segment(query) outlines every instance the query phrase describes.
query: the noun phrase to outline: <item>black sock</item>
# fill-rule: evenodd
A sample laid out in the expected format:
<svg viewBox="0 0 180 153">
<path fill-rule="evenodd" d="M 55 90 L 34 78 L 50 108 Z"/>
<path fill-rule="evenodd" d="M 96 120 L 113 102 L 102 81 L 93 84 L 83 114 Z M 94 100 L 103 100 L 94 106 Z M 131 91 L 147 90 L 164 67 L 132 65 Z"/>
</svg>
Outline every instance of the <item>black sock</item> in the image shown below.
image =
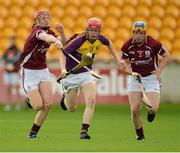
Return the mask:
<svg viewBox="0 0 180 153">
<path fill-rule="evenodd" d="M 88 129 L 90 125 L 88 124 L 83 123 L 82 126 L 81 131 L 85 131 L 84 130 L 88 132 Z"/>
<path fill-rule="evenodd" d="M 37 134 L 40 128 L 40 126 L 39 126 L 34 123 L 31 129 L 30 134 L 30 135 L 35 134 Z"/>
<path fill-rule="evenodd" d="M 136 132 L 137 136 L 144 137 L 143 127 L 142 127 L 138 129 L 136 129 Z"/>
</svg>

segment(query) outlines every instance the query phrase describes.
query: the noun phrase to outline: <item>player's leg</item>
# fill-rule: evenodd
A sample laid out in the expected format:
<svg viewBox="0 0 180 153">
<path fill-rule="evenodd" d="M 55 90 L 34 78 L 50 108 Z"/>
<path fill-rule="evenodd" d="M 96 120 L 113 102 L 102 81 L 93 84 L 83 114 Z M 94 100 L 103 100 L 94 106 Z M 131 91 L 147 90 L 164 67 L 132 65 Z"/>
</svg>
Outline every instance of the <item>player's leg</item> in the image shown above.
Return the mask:
<svg viewBox="0 0 180 153">
<path fill-rule="evenodd" d="M 68 92 L 63 93 L 60 103 L 60 105 L 63 110 L 67 110 L 71 112 L 74 112 L 76 109 L 76 100 L 78 89 L 79 88 L 73 88 L 67 91 Z"/>
<path fill-rule="evenodd" d="M 78 74 L 71 74 L 68 76 L 64 79 L 63 79 L 61 83 L 62 83 L 62 88 L 64 93 L 60 101 L 60 105 L 63 110 L 67 110 L 71 112 L 75 111 L 76 107 L 76 99 L 79 86 L 80 82 L 81 81 L 79 77 L 81 76 Z"/>
<path fill-rule="evenodd" d="M 147 94 L 148 97 L 152 104 L 152 108 L 148 111 L 147 118 L 148 121 L 151 122 L 154 120 L 156 112 L 158 111 L 160 100 L 160 83 L 157 79 L 156 75 L 154 74 L 151 75 L 145 78 L 144 82 L 144 86 L 146 90 Z"/>
<path fill-rule="evenodd" d="M 90 136 L 87 134 L 89 126 L 90 126 L 90 122 L 93 116 L 95 107 L 96 97 L 96 84 L 91 82 L 86 84 L 81 87 L 81 90 L 84 96 L 86 104 L 85 110 L 83 116 L 83 121 L 81 129 L 81 134 L 80 138 L 83 139 L 90 139 Z"/>
<path fill-rule="evenodd" d="M 65 101 L 65 93 L 63 93 L 63 94 L 60 101 L 60 106 L 62 109 L 62 110 L 66 111 L 67 109 L 67 108 L 64 101 Z"/>
<path fill-rule="evenodd" d="M 141 107 L 141 103 L 142 93 L 140 92 L 130 92 L 128 93 L 129 99 L 129 100 L 131 111 L 131 117 L 136 131 L 137 137 L 136 136 L 137 140 L 143 140 L 144 138 L 143 125 L 140 114 Z"/>
<path fill-rule="evenodd" d="M 40 94 L 39 89 L 35 89 L 30 91 L 27 93 L 27 95 L 30 100 L 30 102 L 34 110 L 38 111 L 43 108 L 43 104 L 42 99 Z"/>
<path fill-rule="evenodd" d="M 76 109 L 76 101 L 78 90 L 78 88 L 74 88 L 70 89 L 66 92 L 64 94 L 64 103 L 66 107 L 69 112 L 74 112 Z"/>
<path fill-rule="evenodd" d="M 31 102 L 31 104 L 37 111 L 38 109 L 38 112 L 35 118 L 34 123 L 31 129 L 29 136 L 30 138 L 37 135 L 38 132 L 40 128 L 47 116 L 49 111 L 52 104 L 52 87 L 50 82 L 46 81 L 42 82 L 40 82 L 39 87 L 39 91 L 35 93 L 37 94 L 39 99 L 39 102 L 35 102 L 35 100 L 38 100 L 38 99 L 33 99 L 28 93 L 29 98 Z M 40 102 L 41 100 L 41 103 L 39 103 Z M 35 95 L 34 93 L 33 95 Z"/>
<path fill-rule="evenodd" d="M 151 101 L 152 107 L 148 112 L 147 116 L 147 120 L 150 122 L 152 122 L 154 120 L 156 113 L 157 112 L 159 108 L 160 98 L 160 93 L 154 92 L 148 92 L 147 95 L 150 101 Z"/>
<path fill-rule="evenodd" d="M 67 90 L 69 91 L 64 93 L 60 102 L 60 105 L 63 110 L 68 110 L 70 112 L 74 112 L 76 109 L 76 101 L 78 90 L 78 88 L 73 88 L 69 90 Z"/>
<path fill-rule="evenodd" d="M 53 102 L 52 99 L 52 85 L 50 81 L 42 81 L 41 83 L 40 81 L 39 88 L 40 94 L 42 99 L 43 105 L 43 109 L 40 110 L 37 115 L 35 121 L 37 124 L 42 125 L 47 116 L 48 113 L 51 107 Z"/>
<path fill-rule="evenodd" d="M 36 110 L 39 112 L 42 108 L 43 110 L 43 102 L 40 94 L 39 89 L 35 89 L 31 91 L 30 91 L 27 93 L 28 97 L 30 100 L 31 106 Z M 40 128 L 41 124 L 38 123 L 40 122 L 36 122 L 36 118 L 34 123 L 35 124 L 33 124 L 29 134 L 29 138 L 36 138 L 37 136 L 37 134 Z M 36 117 L 38 116 L 37 114 Z"/>
</svg>

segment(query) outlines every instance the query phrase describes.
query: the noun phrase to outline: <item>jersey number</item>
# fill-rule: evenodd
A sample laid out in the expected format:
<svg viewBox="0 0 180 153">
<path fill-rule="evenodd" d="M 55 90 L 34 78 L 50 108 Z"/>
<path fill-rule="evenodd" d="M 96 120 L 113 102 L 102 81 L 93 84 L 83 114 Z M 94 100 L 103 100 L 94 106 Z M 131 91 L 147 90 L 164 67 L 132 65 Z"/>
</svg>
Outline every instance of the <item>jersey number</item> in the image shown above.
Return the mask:
<svg viewBox="0 0 180 153">
<path fill-rule="evenodd" d="M 142 52 L 137 52 L 139 53 L 139 57 L 142 57 Z"/>
</svg>

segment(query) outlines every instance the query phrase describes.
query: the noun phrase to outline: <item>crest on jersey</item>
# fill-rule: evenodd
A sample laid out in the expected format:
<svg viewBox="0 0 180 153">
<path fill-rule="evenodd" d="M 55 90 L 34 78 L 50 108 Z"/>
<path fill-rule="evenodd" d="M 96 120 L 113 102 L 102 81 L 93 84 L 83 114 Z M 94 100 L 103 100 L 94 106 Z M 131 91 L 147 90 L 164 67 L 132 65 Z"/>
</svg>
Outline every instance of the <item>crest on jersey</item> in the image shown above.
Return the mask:
<svg viewBox="0 0 180 153">
<path fill-rule="evenodd" d="M 145 52 L 145 58 L 150 58 L 150 52 L 151 51 L 147 50 Z"/>
<path fill-rule="evenodd" d="M 129 54 L 135 54 L 135 53 L 132 49 L 132 52 L 130 49 Z"/>
</svg>

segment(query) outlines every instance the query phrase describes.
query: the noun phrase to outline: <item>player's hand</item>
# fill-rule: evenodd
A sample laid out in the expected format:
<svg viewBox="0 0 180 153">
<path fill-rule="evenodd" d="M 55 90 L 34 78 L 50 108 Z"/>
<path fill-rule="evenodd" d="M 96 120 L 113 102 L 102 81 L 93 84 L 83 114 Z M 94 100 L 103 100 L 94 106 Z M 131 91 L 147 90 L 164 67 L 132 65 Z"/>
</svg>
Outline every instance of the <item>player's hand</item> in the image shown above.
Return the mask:
<svg viewBox="0 0 180 153">
<path fill-rule="evenodd" d="M 132 72 L 132 74 L 131 74 L 133 78 L 137 80 L 138 76 L 141 77 L 141 75 L 140 74 L 136 72 Z"/>
<path fill-rule="evenodd" d="M 60 76 L 62 79 L 66 78 L 66 74 L 67 72 L 68 71 L 64 70 L 61 72 L 61 76 Z"/>
<path fill-rule="evenodd" d="M 125 61 L 121 60 L 116 61 L 117 64 L 120 69 L 125 69 L 127 65 Z"/>
<path fill-rule="evenodd" d="M 63 33 L 64 31 L 64 26 L 60 23 L 58 23 L 58 25 L 57 23 L 55 27 L 58 32 Z"/>
<path fill-rule="evenodd" d="M 61 49 L 63 46 L 62 42 L 59 40 L 58 39 L 55 43 L 55 46 L 59 49 Z"/>
<path fill-rule="evenodd" d="M 155 70 L 155 73 L 158 81 L 160 81 L 160 78 L 161 72 L 159 68 Z"/>
</svg>

